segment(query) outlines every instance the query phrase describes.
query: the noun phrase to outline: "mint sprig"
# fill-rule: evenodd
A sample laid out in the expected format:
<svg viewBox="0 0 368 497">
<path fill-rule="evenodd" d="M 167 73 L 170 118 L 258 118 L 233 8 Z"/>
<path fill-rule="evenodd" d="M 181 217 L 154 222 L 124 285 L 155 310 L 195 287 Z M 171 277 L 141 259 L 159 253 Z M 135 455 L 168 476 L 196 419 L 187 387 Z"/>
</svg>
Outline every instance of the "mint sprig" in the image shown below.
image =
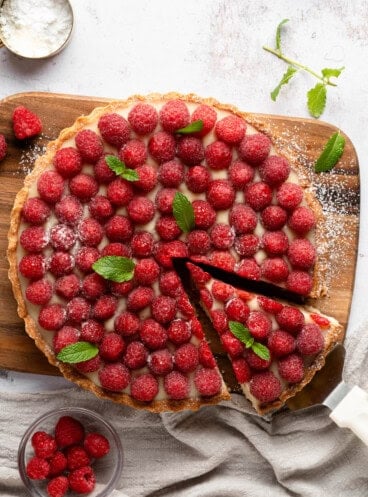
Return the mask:
<svg viewBox="0 0 368 497">
<path fill-rule="evenodd" d="M 124 179 L 131 182 L 140 180 L 138 174 L 135 170 L 127 168 L 124 162 L 117 157 L 113 155 L 108 155 L 104 158 L 108 166 L 116 175 L 120 176 Z"/>
<path fill-rule="evenodd" d="M 185 127 L 179 129 L 175 131 L 175 133 L 184 135 L 196 133 L 202 131 L 203 127 L 203 121 L 201 120 L 196 120 L 191 123 Z"/>
<path fill-rule="evenodd" d="M 186 233 L 190 232 L 195 226 L 195 222 L 194 211 L 193 207 L 191 203 L 185 195 L 180 192 L 176 192 L 173 202 L 173 214 L 176 221 L 181 230 Z"/>
<path fill-rule="evenodd" d="M 134 276 L 134 272 L 135 264 L 132 259 L 120 256 L 105 256 L 97 260 L 92 266 L 94 271 L 105 279 L 119 283 L 124 282 L 130 281 Z"/>
<path fill-rule="evenodd" d="M 336 164 L 339 160 L 344 150 L 345 144 L 345 138 L 338 132 L 334 132 L 326 143 L 321 154 L 316 161 L 315 166 L 315 172 L 319 173 L 322 172 L 327 172 L 331 170 Z"/>
<path fill-rule="evenodd" d="M 93 358 L 97 355 L 99 350 L 97 346 L 89 342 L 81 341 L 66 346 L 56 355 L 57 359 L 62 362 L 67 363 L 73 364 L 81 362 L 86 361 Z"/>
<path fill-rule="evenodd" d="M 313 117 L 318 118 L 324 112 L 326 104 L 327 90 L 327 86 L 338 86 L 330 79 L 339 77 L 344 68 L 324 68 L 318 73 L 307 66 L 287 56 L 282 52 L 281 43 L 281 33 L 283 25 L 287 23 L 289 19 L 283 19 L 277 27 L 276 31 L 275 48 L 265 46 L 261 47 L 266 51 L 276 56 L 288 64 L 288 68 L 282 77 L 281 81 L 271 93 L 271 99 L 275 101 L 277 98 L 281 88 L 283 85 L 287 85 L 296 72 L 300 70 L 307 72 L 319 80 L 319 82 L 311 89 L 307 93 L 307 105 L 309 112 Z"/>
<path fill-rule="evenodd" d="M 262 359 L 266 361 L 270 359 L 270 353 L 268 348 L 262 344 L 255 341 L 250 332 L 248 328 L 241 323 L 234 321 L 229 321 L 229 328 L 232 334 L 237 338 L 244 344 L 247 349 L 251 349 L 254 353 Z"/>
</svg>

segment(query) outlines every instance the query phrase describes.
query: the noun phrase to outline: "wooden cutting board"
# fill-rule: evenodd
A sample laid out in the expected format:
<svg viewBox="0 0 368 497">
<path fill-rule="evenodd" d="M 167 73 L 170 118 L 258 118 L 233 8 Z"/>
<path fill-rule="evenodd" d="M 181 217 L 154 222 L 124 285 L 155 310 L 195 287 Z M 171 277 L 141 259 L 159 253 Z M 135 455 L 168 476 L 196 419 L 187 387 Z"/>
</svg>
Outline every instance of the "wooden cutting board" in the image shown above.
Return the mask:
<svg viewBox="0 0 368 497">
<path fill-rule="evenodd" d="M 8 266 L 6 254 L 10 212 L 16 193 L 22 186 L 24 177 L 32 168 L 35 157 L 48 141 L 57 137 L 61 129 L 70 126 L 77 116 L 89 113 L 94 107 L 106 103 L 108 99 L 57 94 L 32 92 L 13 95 L 0 102 L 0 133 L 5 134 L 9 147 L 7 157 L 0 164 L 0 368 L 27 372 L 58 375 L 58 370 L 50 365 L 25 332 L 22 320 L 17 315 L 16 305 L 7 276 Z M 352 296 L 358 243 L 359 203 L 359 173 L 357 156 L 350 140 L 346 137 L 345 151 L 338 165 L 330 174 L 312 175 L 313 185 L 321 201 L 328 219 L 329 232 L 328 241 L 331 254 L 328 271 L 329 297 L 311 302 L 329 315 L 334 316 L 346 327 Z M 320 153 L 326 141 L 336 129 L 331 125 L 318 121 L 269 115 L 253 114 L 250 121 L 259 128 L 267 132 L 275 142 L 279 151 L 300 164 L 309 172 L 313 171 L 313 163 Z M 18 105 L 23 105 L 28 107 L 39 115 L 43 123 L 44 129 L 42 136 L 26 143 L 19 143 L 13 136 L 11 124 L 12 110 Z"/>
</svg>

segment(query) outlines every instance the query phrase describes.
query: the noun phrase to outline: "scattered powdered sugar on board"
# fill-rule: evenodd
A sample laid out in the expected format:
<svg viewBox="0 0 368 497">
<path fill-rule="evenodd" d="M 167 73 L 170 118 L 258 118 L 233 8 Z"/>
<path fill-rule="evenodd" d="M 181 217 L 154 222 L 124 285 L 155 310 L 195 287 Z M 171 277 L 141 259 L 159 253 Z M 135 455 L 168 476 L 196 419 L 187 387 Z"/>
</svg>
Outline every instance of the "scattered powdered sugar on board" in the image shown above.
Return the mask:
<svg viewBox="0 0 368 497">
<path fill-rule="evenodd" d="M 20 169 L 12 174 L 26 176 L 32 172 L 35 162 L 37 158 L 45 153 L 46 146 L 38 143 L 33 143 L 28 149 L 23 151 L 19 163 Z"/>
</svg>

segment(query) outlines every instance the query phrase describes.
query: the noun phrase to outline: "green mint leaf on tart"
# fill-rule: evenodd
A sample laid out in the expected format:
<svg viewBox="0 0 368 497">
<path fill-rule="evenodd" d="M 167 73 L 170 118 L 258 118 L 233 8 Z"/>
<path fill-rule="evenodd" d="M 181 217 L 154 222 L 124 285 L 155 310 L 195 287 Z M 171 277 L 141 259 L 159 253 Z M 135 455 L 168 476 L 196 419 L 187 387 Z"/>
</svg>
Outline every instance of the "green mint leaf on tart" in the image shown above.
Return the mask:
<svg viewBox="0 0 368 497">
<path fill-rule="evenodd" d="M 275 41 L 276 46 L 276 50 L 282 51 L 281 50 L 281 29 L 283 25 L 289 21 L 289 19 L 283 19 L 279 24 L 277 27 L 276 34 L 276 43 Z"/>
<path fill-rule="evenodd" d="M 298 70 L 289 65 L 287 70 L 283 75 L 281 80 L 279 83 L 271 93 L 271 99 L 275 102 L 282 86 L 288 84 L 288 83 L 293 76 L 297 71 Z"/>
<path fill-rule="evenodd" d="M 336 164 L 339 160 L 344 150 L 345 144 L 345 139 L 339 132 L 335 132 L 329 139 L 325 145 L 323 150 L 321 154 L 318 158 L 315 164 L 315 172 L 319 173 L 322 172 L 327 172 L 331 170 Z"/>
<path fill-rule="evenodd" d="M 59 361 L 72 364 L 81 362 L 86 361 L 93 358 L 97 355 L 99 350 L 97 346 L 89 342 L 81 341 L 66 346 L 56 356 Z"/>
<path fill-rule="evenodd" d="M 308 109 L 311 115 L 318 119 L 323 112 L 325 108 L 326 102 L 327 89 L 325 85 L 321 83 L 317 83 L 314 87 L 307 92 L 307 103 Z"/>
<path fill-rule="evenodd" d="M 230 321 L 229 326 L 231 333 L 243 343 L 245 344 L 246 348 L 250 348 L 252 347 L 254 343 L 254 339 L 251 335 L 249 329 L 246 327 L 241 323 L 234 321 Z"/>
<path fill-rule="evenodd" d="M 264 360 L 268 361 L 270 358 L 270 353 L 268 348 L 264 345 L 258 342 L 254 342 L 254 343 L 252 346 L 252 351 L 259 357 Z"/>
<path fill-rule="evenodd" d="M 194 121 L 185 127 L 183 128 L 178 129 L 175 133 L 180 134 L 185 134 L 183 135 L 199 132 L 203 129 L 203 121 L 201 120 L 197 120 L 195 121 Z"/>
<path fill-rule="evenodd" d="M 109 168 L 119 176 L 128 181 L 136 181 L 140 179 L 136 171 L 132 169 L 126 168 L 125 164 L 117 157 L 113 155 L 108 155 L 104 158 Z"/>
<path fill-rule="evenodd" d="M 133 278 L 134 272 L 135 264 L 132 259 L 120 256 L 105 256 L 97 260 L 92 266 L 94 271 L 105 279 L 119 283 L 129 281 Z"/>
<path fill-rule="evenodd" d="M 195 226 L 194 210 L 192 204 L 185 195 L 180 192 L 176 192 L 173 203 L 173 214 L 176 221 L 181 230 L 185 233 L 190 232 Z"/>
</svg>

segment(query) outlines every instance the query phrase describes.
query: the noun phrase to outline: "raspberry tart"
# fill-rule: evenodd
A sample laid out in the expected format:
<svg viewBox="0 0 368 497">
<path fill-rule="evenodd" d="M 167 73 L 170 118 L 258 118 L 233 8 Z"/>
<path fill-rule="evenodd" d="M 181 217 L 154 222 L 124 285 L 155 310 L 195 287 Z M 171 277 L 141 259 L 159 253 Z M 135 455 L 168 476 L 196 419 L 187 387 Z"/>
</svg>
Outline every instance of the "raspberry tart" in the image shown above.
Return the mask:
<svg viewBox="0 0 368 497">
<path fill-rule="evenodd" d="M 320 205 L 299 177 L 297 168 L 277 153 L 270 139 L 247 122 L 247 115 L 228 105 L 190 95 L 153 95 L 145 97 L 136 96 L 95 109 L 89 116 L 82 116 L 48 145 L 45 155 L 39 158 L 15 201 L 9 234 L 10 276 L 20 315 L 25 321 L 26 330 L 51 363 L 58 367 L 64 376 L 101 397 L 156 412 L 168 410 L 193 409 L 229 398 L 229 394 L 191 302 L 174 267 L 175 258 L 189 258 L 253 279 L 263 279 L 303 296 L 316 297 L 325 294 L 323 267 L 316 248 L 323 233 L 323 219 Z M 281 392 L 278 400 L 265 403 L 273 408 L 280 405 L 286 397 Z M 322 355 L 330 349 L 327 344 L 319 352 L 316 362 L 322 363 Z M 310 380 L 308 368 L 299 386 Z M 64 355 L 73 350 L 73 359 Z M 266 409 L 255 405 L 261 413 Z"/>
</svg>

